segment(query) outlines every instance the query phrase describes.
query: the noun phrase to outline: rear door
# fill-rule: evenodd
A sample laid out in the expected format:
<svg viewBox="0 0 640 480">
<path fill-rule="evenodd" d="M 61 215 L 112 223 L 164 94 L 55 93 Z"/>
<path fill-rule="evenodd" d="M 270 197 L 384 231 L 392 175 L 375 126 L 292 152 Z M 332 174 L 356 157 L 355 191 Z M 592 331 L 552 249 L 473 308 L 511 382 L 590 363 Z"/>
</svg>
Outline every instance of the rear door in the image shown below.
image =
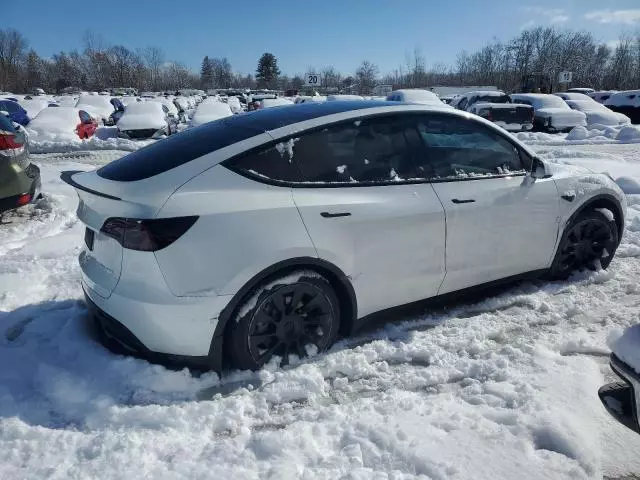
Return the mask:
<svg viewBox="0 0 640 480">
<path fill-rule="evenodd" d="M 360 317 L 376 311 L 416 301 L 436 294 L 444 276 L 445 221 L 443 208 L 430 185 L 415 184 L 415 169 L 413 154 L 404 131 L 410 128 L 401 116 L 388 116 L 369 119 L 353 120 L 326 127 L 290 140 L 291 160 L 300 168 L 303 180 L 292 189 L 294 200 L 320 257 L 338 266 L 351 278 L 358 300 L 358 313 Z"/>
<path fill-rule="evenodd" d="M 513 143 L 497 131 L 474 120 L 451 116 L 432 114 L 421 118 L 418 124 L 419 133 L 425 144 L 425 152 L 419 168 L 425 170 L 424 175 L 432 179 L 432 185 L 446 212 L 446 276 L 439 293 L 445 293 L 515 275 L 549 267 L 558 233 L 559 198 L 555 184 L 551 178 L 533 180 L 525 176 L 525 170 L 530 169 L 530 158 Z"/>
</svg>

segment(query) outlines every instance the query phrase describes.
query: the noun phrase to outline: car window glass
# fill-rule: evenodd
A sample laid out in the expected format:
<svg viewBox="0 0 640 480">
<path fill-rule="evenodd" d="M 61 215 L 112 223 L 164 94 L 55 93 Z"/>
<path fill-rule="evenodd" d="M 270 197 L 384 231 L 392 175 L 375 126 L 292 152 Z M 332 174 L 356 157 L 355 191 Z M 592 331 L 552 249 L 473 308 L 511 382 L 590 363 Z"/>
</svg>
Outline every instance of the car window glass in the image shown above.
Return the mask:
<svg viewBox="0 0 640 480">
<path fill-rule="evenodd" d="M 0 102 L 0 110 L 2 110 L 6 111 L 10 113 L 15 113 L 20 111 L 18 110 L 20 110 L 18 105 L 12 102 Z"/>
<path fill-rule="evenodd" d="M 418 174 L 423 177 L 434 179 L 441 179 L 488 176 L 523 172 L 524 168 L 516 146 L 496 132 L 475 121 L 457 117 L 434 115 L 417 119 L 417 128 L 425 146 L 424 154 L 418 160 Z"/>
<path fill-rule="evenodd" d="M 82 123 L 87 123 L 91 122 L 91 118 L 89 114 L 85 111 L 80 111 L 79 114 L 80 119 Z"/>
<path fill-rule="evenodd" d="M 394 182 L 416 177 L 407 134 L 417 134 L 410 124 L 397 116 L 374 119 L 355 120 L 333 125 L 292 138 L 284 140 L 261 152 L 232 161 L 230 166 L 271 179 L 307 183 L 346 183 L 350 184 L 367 183 Z"/>
<path fill-rule="evenodd" d="M 10 119 L 4 115 L 0 114 L 0 130 L 13 133 L 16 131 Z"/>
<path fill-rule="evenodd" d="M 463 98 L 458 104 L 458 108 L 461 109 L 465 109 L 467 102 L 467 98 Z"/>
<path fill-rule="evenodd" d="M 297 164 L 294 164 L 289 153 L 295 141 L 294 139 L 284 142 L 280 142 L 266 149 L 255 151 L 227 162 L 225 164 L 233 169 L 237 169 L 242 172 L 251 174 L 269 180 L 273 180 L 289 182 L 298 182 L 302 181 L 302 176 Z"/>
<path fill-rule="evenodd" d="M 399 181 L 407 178 L 416 177 L 409 145 L 405 134 L 405 130 L 411 130 L 411 125 L 396 115 L 374 119 L 355 120 L 331 126 L 302 136 L 293 146 L 293 161 L 298 164 L 306 182 L 332 182 L 359 183 Z"/>
</svg>

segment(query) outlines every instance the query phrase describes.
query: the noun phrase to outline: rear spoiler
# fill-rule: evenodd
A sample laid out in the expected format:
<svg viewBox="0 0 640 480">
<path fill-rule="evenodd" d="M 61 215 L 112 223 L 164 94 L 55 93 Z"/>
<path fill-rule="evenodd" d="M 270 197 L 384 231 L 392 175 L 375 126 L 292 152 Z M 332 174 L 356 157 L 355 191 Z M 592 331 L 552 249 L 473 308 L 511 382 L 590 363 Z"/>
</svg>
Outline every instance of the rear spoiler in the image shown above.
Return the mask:
<svg viewBox="0 0 640 480">
<path fill-rule="evenodd" d="M 76 189 L 84 191 L 94 195 L 113 200 L 121 201 L 121 198 L 117 197 L 94 190 L 84 186 L 80 184 L 73 180 L 72 176 L 79 173 L 85 173 L 84 171 L 78 170 L 73 170 L 71 171 L 63 171 L 60 175 L 60 179 L 64 182 L 68 184 Z"/>
</svg>

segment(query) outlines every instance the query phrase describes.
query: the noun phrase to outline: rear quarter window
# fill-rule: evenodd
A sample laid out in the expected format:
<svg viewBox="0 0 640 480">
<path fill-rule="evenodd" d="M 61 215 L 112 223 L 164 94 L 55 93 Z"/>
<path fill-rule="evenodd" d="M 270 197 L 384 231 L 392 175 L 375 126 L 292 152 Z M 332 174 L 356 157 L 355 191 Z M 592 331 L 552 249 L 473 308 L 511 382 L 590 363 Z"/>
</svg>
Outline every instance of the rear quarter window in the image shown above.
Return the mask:
<svg viewBox="0 0 640 480">
<path fill-rule="evenodd" d="M 196 128 L 190 129 L 162 140 L 129 154 L 102 167 L 96 172 L 100 177 L 110 180 L 127 182 L 142 180 L 160 174 L 187 163 L 209 153 L 262 133 L 261 131 L 246 128 L 230 127 L 223 121 L 219 120 Z"/>
</svg>

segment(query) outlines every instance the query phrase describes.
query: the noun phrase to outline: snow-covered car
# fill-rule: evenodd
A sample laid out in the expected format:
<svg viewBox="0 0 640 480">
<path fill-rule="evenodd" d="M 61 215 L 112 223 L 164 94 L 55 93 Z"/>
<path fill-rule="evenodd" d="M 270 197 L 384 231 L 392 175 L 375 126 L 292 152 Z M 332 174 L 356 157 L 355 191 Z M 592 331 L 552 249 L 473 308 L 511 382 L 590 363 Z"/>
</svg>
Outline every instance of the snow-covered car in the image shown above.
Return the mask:
<svg viewBox="0 0 640 480">
<path fill-rule="evenodd" d="M 640 124 L 640 90 L 629 90 L 627 91 L 622 91 L 612 94 L 604 103 L 606 107 L 616 112 L 621 113 L 629 117 L 633 124 Z"/>
<path fill-rule="evenodd" d="M 475 114 L 492 122 L 504 129 L 513 132 L 530 131 L 533 127 L 534 112 L 533 107 L 524 104 L 512 103 L 492 103 L 476 102 L 466 109 L 469 112 Z"/>
<path fill-rule="evenodd" d="M 310 96 L 299 96 L 295 98 L 294 102 L 295 104 L 313 102 L 323 102 L 327 100 L 327 96 L 317 95 L 314 95 Z"/>
<path fill-rule="evenodd" d="M 32 119 L 36 117 L 39 113 L 39 112 L 48 107 L 49 103 L 49 99 L 39 98 L 33 98 L 29 99 L 23 99 L 18 102 L 23 109 L 27 112 L 28 117 Z"/>
<path fill-rule="evenodd" d="M 582 112 L 586 115 L 587 127 L 594 125 L 617 126 L 630 124 L 630 119 L 626 115 L 612 111 L 603 105 L 590 98 L 587 100 L 565 100 L 569 107 L 575 110 Z"/>
<path fill-rule="evenodd" d="M 260 100 L 260 109 L 275 107 L 284 106 L 289 106 L 294 105 L 292 101 L 288 99 L 279 97 L 271 99 L 267 98 Z"/>
<path fill-rule="evenodd" d="M 110 115 L 114 112 L 114 107 L 110 102 L 111 98 L 109 96 L 99 95 L 81 95 L 78 100 L 75 106 L 78 109 L 86 111 L 99 121 L 103 123 L 108 123 Z"/>
<path fill-rule="evenodd" d="M 168 96 L 166 97 L 157 97 L 147 100 L 150 102 L 159 103 L 165 106 L 169 114 L 174 116 L 174 117 L 178 118 L 179 112 L 173 101 L 175 97 Z"/>
<path fill-rule="evenodd" d="M 72 107 L 44 108 L 36 117 L 32 119 L 27 128 L 28 135 L 40 141 L 47 140 L 76 140 L 91 137 L 95 131 L 97 127 L 96 119 L 86 111 Z"/>
<path fill-rule="evenodd" d="M 589 101 L 593 101 L 593 99 L 587 95 L 583 93 L 577 92 L 557 92 L 552 94 L 561 98 L 566 101 L 566 100 Z"/>
<path fill-rule="evenodd" d="M 86 226 L 84 246 L 80 256 L 82 283 L 89 307 L 108 346 L 159 362 L 220 369 L 223 362 L 233 368 L 258 368 L 276 357 L 302 356 L 327 349 L 339 333 L 348 334 L 368 322 L 374 313 L 484 284 L 546 274 L 553 278 L 566 278 L 575 269 L 610 266 L 621 236 L 626 212 L 625 195 L 608 176 L 574 166 L 544 163 L 525 145 L 491 122 L 451 109 L 394 102 L 346 101 L 259 110 L 249 115 L 234 115 L 172 136 L 90 172 L 62 172 L 62 180 L 75 187 L 80 198 L 78 217 Z"/>
<path fill-rule="evenodd" d="M 70 107 L 75 107 L 76 103 L 77 103 L 78 97 L 76 96 L 65 95 L 63 96 L 58 96 L 54 98 L 56 102 L 57 102 L 59 106 Z"/>
<path fill-rule="evenodd" d="M 598 394 L 601 401 L 608 412 L 619 422 L 640 435 L 640 324 L 626 329 L 620 336 L 611 342 L 612 352 L 610 359 L 611 370 L 622 380 L 610 383 L 600 388 Z"/>
<path fill-rule="evenodd" d="M 229 107 L 234 114 L 242 113 L 243 111 L 244 110 L 239 98 L 236 96 L 231 96 L 227 97 L 226 102 Z M 207 100 L 206 99 L 201 102 L 202 103 Z"/>
<path fill-rule="evenodd" d="M 326 98 L 327 101 L 357 101 L 364 100 L 364 97 L 360 96 L 361 95 L 343 94 L 337 94 L 333 95 L 328 95 Z"/>
<path fill-rule="evenodd" d="M 576 88 L 569 88 L 566 92 L 573 93 L 571 92 L 579 93 L 587 95 L 593 93 L 595 90 L 592 88 L 578 87 L 574 87 Z"/>
<path fill-rule="evenodd" d="M 603 104 L 609 99 L 612 94 L 617 93 L 617 91 L 615 90 L 610 90 L 608 91 L 596 91 L 589 94 L 588 96 L 597 102 Z"/>
<path fill-rule="evenodd" d="M 422 89 L 401 89 L 390 92 L 387 96 L 385 100 L 390 101 L 418 104 L 440 106 L 447 106 L 435 93 Z"/>
<path fill-rule="evenodd" d="M 230 107 L 227 103 L 222 102 L 215 99 L 207 99 L 199 104 L 190 122 L 191 126 L 196 127 L 212 121 L 218 120 L 232 115 L 233 113 Z"/>
<path fill-rule="evenodd" d="M 171 135 L 177 131 L 177 119 L 175 115 L 171 114 L 166 106 L 160 102 L 149 101 L 147 102 L 135 102 L 127 105 L 123 114 L 116 124 L 119 137 L 133 139 L 159 138 L 164 135 Z"/>
<path fill-rule="evenodd" d="M 514 103 L 530 105 L 534 108 L 534 117 L 533 124 L 535 130 L 546 131 L 551 133 L 568 131 L 578 126 L 586 126 L 586 116 L 584 113 L 571 109 L 563 99 L 557 96 L 549 94 L 515 94 L 509 95 Z"/>
<path fill-rule="evenodd" d="M 502 91 L 492 91 L 475 91 L 464 94 L 456 103 L 456 108 L 473 113 L 495 123 L 506 130 L 511 131 L 530 131 L 533 127 L 534 110 L 532 106 L 511 101 L 510 97 Z"/>
</svg>

